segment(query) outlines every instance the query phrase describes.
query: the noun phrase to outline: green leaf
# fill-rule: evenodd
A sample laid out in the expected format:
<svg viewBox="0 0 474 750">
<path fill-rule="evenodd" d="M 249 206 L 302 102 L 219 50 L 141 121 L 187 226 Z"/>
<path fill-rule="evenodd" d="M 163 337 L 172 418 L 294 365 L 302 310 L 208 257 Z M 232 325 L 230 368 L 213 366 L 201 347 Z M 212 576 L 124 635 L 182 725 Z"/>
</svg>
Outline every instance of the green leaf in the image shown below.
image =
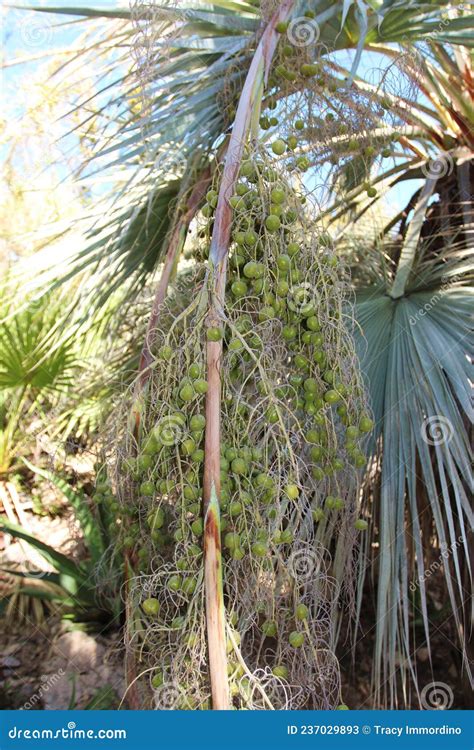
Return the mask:
<svg viewBox="0 0 474 750">
<path fill-rule="evenodd" d="M 40 541 L 30 534 L 24 531 L 21 527 L 14 524 L 4 518 L 0 518 L 0 531 L 9 534 L 26 542 L 40 553 L 44 559 L 56 569 L 61 577 L 60 581 L 62 586 L 64 580 L 68 577 L 77 585 L 81 586 L 87 583 L 87 575 L 81 566 L 77 565 L 67 557 L 50 546 Z"/>
<path fill-rule="evenodd" d="M 104 547 L 98 523 L 90 509 L 85 494 L 76 491 L 63 479 L 52 472 L 44 470 L 30 463 L 27 459 L 23 458 L 23 462 L 31 471 L 54 484 L 62 493 L 66 498 L 70 504 L 79 523 L 83 532 L 87 548 L 93 562 L 97 562 L 104 553 Z"/>
</svg>

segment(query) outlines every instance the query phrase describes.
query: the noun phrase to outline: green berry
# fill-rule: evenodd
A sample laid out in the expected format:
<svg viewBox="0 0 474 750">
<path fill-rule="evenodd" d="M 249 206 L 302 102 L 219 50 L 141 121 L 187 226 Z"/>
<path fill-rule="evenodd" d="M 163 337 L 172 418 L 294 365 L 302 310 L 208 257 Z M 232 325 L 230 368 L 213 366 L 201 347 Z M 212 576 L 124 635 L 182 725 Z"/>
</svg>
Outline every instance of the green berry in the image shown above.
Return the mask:
<svg viewBox="0 0 474 750">
<path fill-rule="evenodd" d="M 327 390 L 323 397 L 325 402 L 330 404 L 334 404 L 338 402 L 340 399 L 340 395 L 337 391 L 333 390 Z"/>
<path fill-rule="evenodd" d="M 281 533 L 280 538 L 282 543 L 285 544 L 291 544 L 293 541 L 293 534 L 290 529 L 284 529 Z"/>
<path fill-rule="evenodd" d="M 190 384 L 186 384 L 180 389 L 179 394 L 180 399 L 185 402 L 189 402 L 194 398 L 195 392 L 193 386 Z"/>
<path fill-rule="evenodd" d="M 265 225 L 268 231 L 271 232 L 275 232 L 280 228 L 281 224 L 281 222 L 278 216 L 273 215 L 269 215 L 266 219 L 265 221 Z"/>
<path fill-rule="evenodd" d="M 197 363 L 192 363 L 188 370 L 188 376 L 194 380 L 196 379 L 200 376 L 201 370 L 201 366 Z"/>
<path fill-rule="evenodd" d="M 242 475 L 246 474 L 248 470 L 248 466 L 245 460 L 241 458 L 236 458 L 232 460 L 231 466 L 231 470 L 236 474 Z"/>
<path fill-rule="evenodd" d="M 275 204 L 283 204 L 285 200 L 286 196 L 285 191 L 282 189 L 278 188 L 274 188 L 271 192 L 271 201 Z"/>
<path fill-rule="evenodd" d="M 258 240 L 258 238 L 257 234 L 253 231 L 247 231 L 244 236 L 245 240 L 245 244 L 250 247 L 251 247 L 255 246 Z"/>
<path fill-rule="evenodd" d="M 149 481 L 145 481 L 141 485 L 140 484 L 139 491 L 141 495 L 150 497 L 154 495 L 155 493 L 155 486 L 153 482 Z"/>
<path fill-rule="evenodd" d="M 248 287 L 246 282 L 242 280 L 241 281 L 237 280 L 232 283 L 231 288 L 232 292 L 236 298 L 240 298 L 245 296 L 248 291 Z"/>
<path fill-rule="evenodd" d="M 277 634 L 277 626 L 275 621 L 271 620 L 266 620 L 262 625 L 262 631 L 265 636 L 270 637 L 275 637 Z"/>
<path fill-rule="evenodd" d="M 182 586 L 182 590 L 185 595 L 190 596 L 193 594 L 196 589 L 197 585 L 197 579 L 193 577 L 184 579 Z"/>
<path fill-rule="evenodd" d="M 147 518 L 147 524 L 151 530 L 160 529 L 164 524 L 165 519 L 165 515 L 162 509 L 158 508 L 157 510 L 149 514 Z"/>
<path fill-rule="evenodd" d="M 286 150 L 286 145 L 285 143 L 282 139 L 278 139 L 272 143 L 271 147 L 274 154 L 278 155 L 282 155 L 284 154 Z"/>
<path fill-rule="evenodd" d="M 168 589 L 175 592 L 181 589 L 182 583 L 182 577 L 179 575 L 172 575 L 168 580 L 167 585 Z"/>
<path fill-rule="evenodd" d="M 374 426 L 374 422 L 368 417 L 366 416 L 362 416 L 359 422 L 359 428 L 360 432 L 365 433 L 371 432 L 372 431 Z"/>
<path fill-rule="evenodd" d="M 257 557 L 264 557 L 267 553 L 267 546 L 262 542 L 256 542 L 252 545 L 251 549 L 253 554 Z"/>
<path fill-rule="evenodd" d="M 285 325 L 282 329 L 282 336 L 286 341 L 290 341 L 296 338 L 297 332 L 297 330 L 295 326 L 291 325 Z"/>
<path fill-rule="evenodd" d="M 138 457 L 137 460 L 137 465 L 140 472 L 143 473 L 149 470 L 153 464 L 153 460 L 151 455 L 146 454 Z"/>
<path fill-rule="evenodd" d="M 223 337 L 223 332 L 221 328 L 219 327 L 209 327 L 207 330 L 207 340 L 211 342 L 216 342 L 220 341 Z"/>
<path fill-rule="evenodd" d="M 307 171 L 310 165 L 310 160 L 305 156 L 301 156 L 296 159 L 296 166 L 302 171 Z"/>
<path fill-rule="evenodd" d="M 274 307 L 270 306 L 265 306 L 260 309 L 258 314 L 258 318 L 260 322 L 268 321 L 274 319 L 275 315 L 275 311 Z"/>
<path fill-rule="evenodd" d="M 315 378 L 307 378 L 304 382 L 304 390 L 308 392 L 308 393 L 317 394 L 319 390 L 319 387 L 317 382 Z"/>
<path fill-rule="evenodd" d="M 174 618 L 171 623 L 171 629 L 176 630 L 180 629 L 184 626 L 185 620 L 184 616 L 179 616 L 175 618 Z"/>
<path fill-rule="evenodd" d="M 287 248 L 287 252 L 290 257 L 294 257 L 300 251 L 300 247 L 298 243 L 296 242 L 290 242 Z"/>
<path fill-rule="evenodd" d="M 234 517 L 238 516 L 242 513 L 243 509 L 243 507 L 242 503 L 238 501 L 235 501 L 230 504 L 229 508 L 229 512 L 230 516 Z"/>
<path fill-rule="evenodd" d="M 164 677 L 163 672 L 157 672 L 153 677 L 151 681 L 151 683 L 152 687 L 156 689 L 160 687 L 164 684 Z"/>
<path fill-rule="evenodd" d="M 255 168 L 253 162 L 249 160 L 247 160 L 242 162 L 240 170 L 240 175 L 247 178 L 252 177 L 255 171 Z"/>
<path fill-rule="evenodd" d="M 206 419 L 204 415 L 200 414 L 196 414 L 191 417 L 189 424 L 191 432 L 192 431 L 204 430 L 206 423 Z"/>
<path fill-rule="evenodd" d="M 201 518 L 198 519 L 197 519 L 191 524 L 191 528 L 193 532 L 196 536 L 201 536 L 203 532 L 203 522 Z"/>
<path fill-rule="evenodd" d="M 173 350 L 170 346 L 166 345 L 164 345 L 160 348 L 159 353 L 159 357 L 167 361 L 169 361 L 171 358 L 173 354 Z"/>
<path fill-rule="evenodd" d="M 305 64 L 301 65 L 300 70 L 301 74 L 305 77 L 311 77 L 315 75 L 319 72 L 319 69 L 317 65 L 313 64 Z"/>
<path fill-rule="evenodd" d="M 288 484 L 285 489 L 285 492 L 289 499 L 296 500 L 299 496 L 299 489 L 297 485 L 295 484 Z"/>
<path fill-rule="evenodd" d="M 310 331 L 316 332 L 320 330 L 320 325 L 319 321 L 317 317 L 313 315 L 312 315 L 306 319 L 306 323 L 307 327 Z"/>
<path fill-rule="evenodd" d="M 285 280 L 280 280 L 277 285 L 276 289 L 276 293 L 278 297 L 280 297 L 285 298 L 287 295 L 289 291 L 289 285 L 287 281 Z"/>
<path fill-rule="evenodd" d="M 295 615 L 297 620 L 304 621 L 302 620 L 307 620 L 309 616 L 309 610 L 307 606 L 303 604 L 299 604 L 296 609 Z"/>
<path fill-rule="evenodd" d="M 185 456 L 189 456 L 195 451 L 196 447 L 196 446 L 195 442 L 193 438 L 190 437 L 186 439 L 181 443 L 181 451 Z"/>
<path fill-rule="evenodd" d="M 289 255 L 285 254 L 280 254 L 277 258 L 277 265 L 278 269 L 285 272 L 289 270 L 291 265 L 291 259 Z"/>
<path fill-rule="evenodd" d="M 356 439 L 359 435 L 359 428 L 355 426 L 349 425 L 346 429 L 346 440 L 351 441 Z"/>
<path fill-rule="evenodd" d="M 142 603 L 142 609 L 146 615 L 152 617 L 156 617 L 159 613 L 160 609 L 160 605 L 159 601 L 155 598 L 146 598 Z"/>
<path fill-rule="evenodd" d="M 246 263 L 243 269 L 243 272 L 246 277 L 251 279 L 256 278 L 257 278 L 258 269 L 258 265 L 257 263 L 253 261 L 248 261 L 250 262 Z"/>
<path fill-rule="evenodd" d="M 194 381 L 193 386 L 196 393 L 200 395 L 205 395 L 203 394 L 207 393 L 208 388 L 208 384 L 206 380 L 202 379 L 197 379 L 199 380 Z"/>
<path fill-rule="evenodd" d="M 224 543 L 225 547 L 230 550 L 234 550 L 240 546 L 240 535 L 234 532 L 230 532 L 225 535 Z"/>
<path fill-rule="evenodd" d="M 289 642 L 291 646 L 295 648 L 299 648 L 303 645 L 305 638 L 303 633 L 296 631 L 292 631 L 289 636 Z"/>
</svg>

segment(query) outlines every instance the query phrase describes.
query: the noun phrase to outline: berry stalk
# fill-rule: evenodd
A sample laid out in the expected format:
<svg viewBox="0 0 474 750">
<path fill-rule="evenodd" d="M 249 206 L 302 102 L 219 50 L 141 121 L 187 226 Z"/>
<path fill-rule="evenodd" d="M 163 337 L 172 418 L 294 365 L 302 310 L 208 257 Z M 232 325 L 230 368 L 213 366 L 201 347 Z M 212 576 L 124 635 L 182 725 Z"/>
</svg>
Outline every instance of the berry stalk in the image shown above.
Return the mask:
<svg viewBox="0 0 474 750">
<path fill-rule="evenodd" d="M 208 313 L 207 374 L 208 388 L 206 404 L 205 458 L 203 484 L 203 511 L 205 520 L 204 543 L 206 594 L 206 614 L 210 675 L 213 710 L 225 710 L 230 707 L 225 634 L 225 616 L 222 598 L 222 561 L 221 557 L 219 512 L 220 500 L 220 441 L 221 391 L 220 371 L 222 352 L 222 337 L 214 334 L 220 328 L 223 312 L 232 217 L 232 208 L 229 203 L 244 155 L 244 149 L 251 130 L 252 114 L 260 105 L 263 89 L 278 42 L 277 24 L 285 22 L 294 4 L 294 0 L 284 0 L 263 33 L 249 69 L 239 102 L 230 140 L 220 186 L 210 250 L 211 289 Z"/>
</svg>

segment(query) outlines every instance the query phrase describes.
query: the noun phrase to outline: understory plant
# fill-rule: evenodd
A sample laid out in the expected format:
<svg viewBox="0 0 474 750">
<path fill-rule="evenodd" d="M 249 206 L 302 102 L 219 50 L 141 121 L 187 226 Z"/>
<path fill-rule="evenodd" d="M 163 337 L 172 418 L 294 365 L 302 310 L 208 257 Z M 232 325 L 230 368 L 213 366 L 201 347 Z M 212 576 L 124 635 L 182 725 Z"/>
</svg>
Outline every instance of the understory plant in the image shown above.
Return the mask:
<svg viewBox="0 0 474 750">
<path fill-rule="evenodd" d="M 15 620 L 21 619 L 23 611 L 28 613 L 27 598 L 50 604 L 63 619 L 82 624 L 90 628 L 118 626 L 120 620 L 121 606 L 119 593 L 122 573 L 122 561 L 114 550 L 111 529 L 113 518 L 110 506 L 114 497 L 106 496 L 102 507 L 96 503 L 94 508 L 83 492 L 72 488 L 66 479 L 56 473 L 34 466 L 24 459 L 25 463 L 30 470 L 59 489 L 70 505 L 81 530 L 86 553 L 85 559 L 79 561 L 60 552 L 4 517 L 0 518 L 0 532 L 11 535 L 14 539 L 31 547 L 34 553 L 41 556 L 47 565 L 44 570 L 25 554 L 25 564 L 20 565 L 4 562 L 2 567 L 3 581 L 0 601 L 3 610 Z"/>
</svg>

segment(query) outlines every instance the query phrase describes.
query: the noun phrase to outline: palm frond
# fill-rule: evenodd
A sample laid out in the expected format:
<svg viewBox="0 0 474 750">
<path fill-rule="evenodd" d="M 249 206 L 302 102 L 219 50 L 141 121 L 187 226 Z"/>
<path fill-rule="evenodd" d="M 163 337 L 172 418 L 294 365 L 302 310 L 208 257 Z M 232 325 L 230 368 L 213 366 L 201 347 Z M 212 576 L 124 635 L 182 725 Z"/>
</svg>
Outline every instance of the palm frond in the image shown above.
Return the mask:
<svg viewBox="0 0 474 750">
<path fill-rule="evenodd" d="M 233 111 L 260 34 L 260 8 L 240 0 L 208 2 L 185 0 L 178 8 L 138 3 L 126 10 L 119 2 L 86 6 L 44 5 L 36 11 L 81 17 L 85 30 L 84 52 L 76 51 L 70 59 L 62 60 L 53 76 L 58 85 L 76 73 L 78 64 L 93 70 L 92 97 L 71 103 L 71 111 L 78 119 L 77 132 L 94 122 L 95 144 L 89 161 L 84 166 L 82 180 L 89 186 L 106 175 L 112 188 L 99 201 L 85 233 L 83 249 L 56 270 L 62 280 L 94 273 L 101 292 L 93 298 L 99 306 L 114 290 L 128 285 L 130 296 L 157 268 L 163 258 L 171 211 L 180 213 L 176 202 L 182 179 L 207 165 L 217 143 L 222 143 L 232 121 Z M 449 2 L 337 2 L 318 0 L 314 6 L 322 50 L 357 50 L 351 75 L 353 79 L 364 45 L 429 38 L 434 43 L 440 33 L 449 34 L 451 43 L 472 44 L 467 31 L 471 15 L 455 16 L 440 31 L 439 12 L 450 7 Z M 200 166 L 195 162 L 196 148 L 200 150 Z M 295 15 L 302 13 L 297 5 Z"/>
<path fill-rule="evenodd" d="M 462 649 L 466 643 L 463 631 L 467 608 L 464 575 L 473 580 L 466 540 L 474 519 L 469 500 L 472 484 L 470 447 L 467 426 L 473 416 L 470 400 L 468 344 L 472 322 L 471 313 L 474 290 L 468 283 L 474 267 L 463 250 L 455 247 L 438 254 L 427 251 L 423 260 L 417 261 L 408 276 L 409 291 L 399 297 L 390 296 L 394 273 L 393 269 L 370 286 L 357 289 L 356 315 L 360 328 L 358 346 L 362 369 L 366 378 L 376 424 L 370 451 L 380 462 L 380 507 L 374 506 L 374 526 L 378 531 L 378 545 L 372 561 L 378 572 L 378 589 L 374 673 L 377 696 L 393 707 L 396 703 L 397 675 L 405 668 L 414 674 L 414 654 L 419 643 L 430 642 L 433 591 L 426 571 L 435 560 L 443 562 L 445 584 Z M 419 615 L 423 623 L 424 636 L 417 635 L 408 624 Z M 396 666 L 399 653 L 403 654 L 402 666 Z M 464 668 L 469 669 L 464 651 Z"/>
</svg>

